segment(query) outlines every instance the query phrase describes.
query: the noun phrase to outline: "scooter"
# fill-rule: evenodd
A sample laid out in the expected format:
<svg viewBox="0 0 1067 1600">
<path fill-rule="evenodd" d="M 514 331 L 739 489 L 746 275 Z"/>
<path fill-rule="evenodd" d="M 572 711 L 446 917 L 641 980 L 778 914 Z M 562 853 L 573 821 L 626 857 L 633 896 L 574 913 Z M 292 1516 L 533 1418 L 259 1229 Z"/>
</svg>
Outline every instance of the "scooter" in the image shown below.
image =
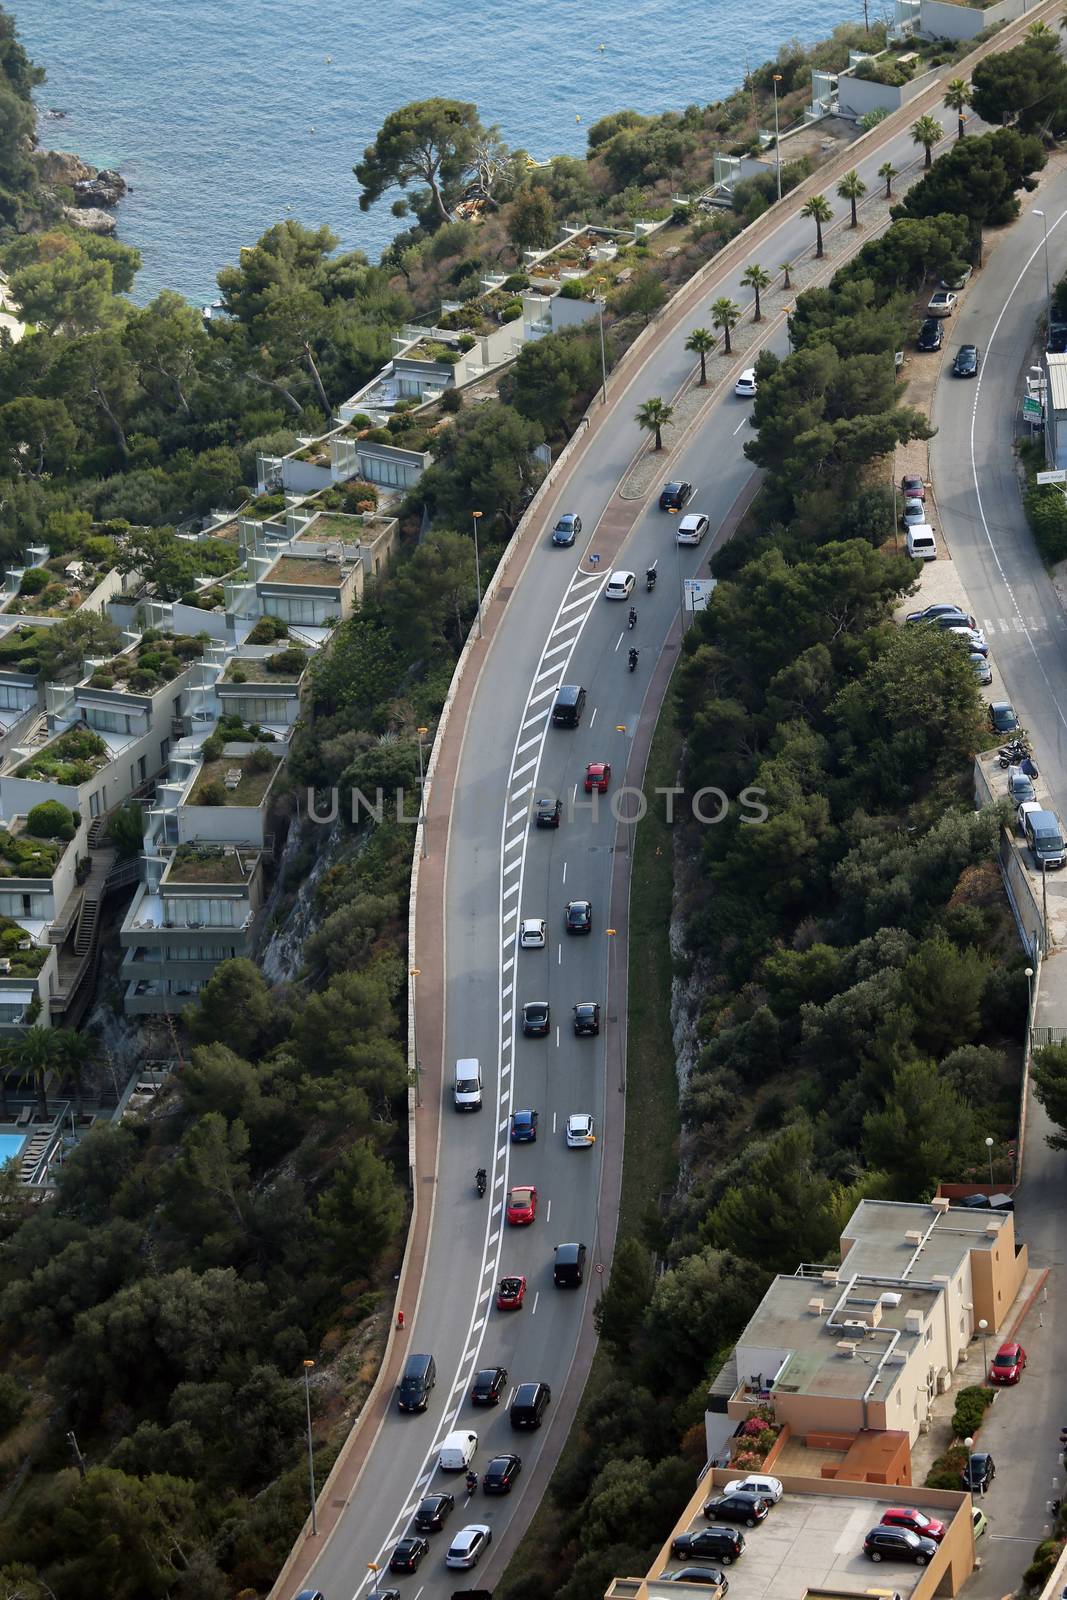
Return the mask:
<svg viewBox="0 0 1067 1600">
<path fill-rule="evenodd" d="M 631 608 L 629 612 L 628 621 L 628 627 L 631 631 L 635 627 L 637 620 L 637 612 L 635 608 Z"/>
<path fill-rule="evenodd" d="M 652 592 L 655 588 L 657 576 L 656 568 L 652 567 L 646 570 L 646 587 L 648 592 Z"/>
<path fill-rule="evenodd" d="M 631 648 L 628 655 L 628 663 L 630 672 L 634 672 L 638 664 L 639 652 L 636 648 Z"/>
<path fill-rule="evenodd" d="M 478 1486 L 478 1478 L 475 1472 L 469 1471 L 466 1476 L 466 1486 L 468 1495 L 472 1496 L 476 1493 Z"/>
<path fill-rule="evenodd" d="M 487 1175 L 485 1169 L 478 1169 L 476 1176 L 476 1188 L 479 1199 L 485 1196 L 487 1185 Z"/>
</svg>

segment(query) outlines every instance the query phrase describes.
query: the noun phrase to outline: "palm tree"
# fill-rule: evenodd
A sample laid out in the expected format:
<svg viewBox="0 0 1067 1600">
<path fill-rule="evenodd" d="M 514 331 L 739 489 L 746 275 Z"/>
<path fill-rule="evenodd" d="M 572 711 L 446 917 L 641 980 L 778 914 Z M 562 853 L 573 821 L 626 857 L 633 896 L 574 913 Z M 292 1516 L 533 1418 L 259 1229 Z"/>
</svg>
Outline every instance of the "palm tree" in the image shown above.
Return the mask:
<svg viewBox="0 0 1067 1600">
<path fill-rule="evenodd" d="M 659 452 L 662 448 L 662 430 L 673 421 L 674 408 L 657 397 L 645 401 L 636 414 L 635 419 L 641 429 L 654 434 L 655 438 L 653 449 Z"/>
<path fill-rule="evenodd" d="M 53 1029 L 53 1042 L 58 1058 L 58 1064 L 64 1075 L 73 1079 L 76 1103 L 76 1114 L 80 1118 L 83 1111 L 83 1100 L 85 1069 L 96 1052 L 93 1037 L 73 1029 Z"/>
<path fill-rule="evenodd" d="M 850 201 L 851 207 L 851 218 L 850 227 L 854 229 L 858 226 L 857 203 L 867 192 L 867 184 L 860 178 L 856 168 L 845 174 L 837 186 L 837 195 Z"/>
<path fill-rule="evenodd" d="M 886 161 L 878 170 L 878 176 L 886 181 L 886 199 L 891 198 L 892 193 L 891 186 L 893 178 L 897 175 L 897 170 L 890 161 Z"/>
<path fill-rule="evenodd" d="M 923 114 L 911 126 L 911 135 L 914 142 L 923 146 L 925 151 L 925 168 L 929 169 L 932 164 L 932 148 L 944 134 L 943 125 L 929 114 Z"/>
<path fill-rule="evenodd" d="M 793 264 L 788 260 L 780 264 L 780 269 L 783 273 L 783 287 L 786 291 L 791 289 L 791 273 Z"/>
<path fill-rule="evenodd" d="M 709 352 L 713 350 L 716 342 L 713 334 L 705 328 L 695 328 L 686 341 L 685 348 L 688 352 L 698 355 L 700 360 L 700 375 L 699 386 L 706 386 L 707 381 L 706 370 L 706 359 Z"/>
<path fill-rule="evenodd" d="M 1028 38 L 1042 42 L 1054 37 L 1053 31 L 1046 22 L 1039 20 L 1031 24 L 1026 30 Z"/>
<path fill-rule="evenodd" d="M 730 335 L 740 318 L 741 312 L 739 307 L 727 297 L 721 297 L 712 303 L 710 310 L 713 327 L 722 330 L 724 354 L 730 355 L 731 351 Z"/>
<path fill-rule="evenodd" d="M 759 323 L 762 318 L 760 295 L 762 291 L 769 287 L 772 281 L 771 275 L 755 262 L 747 268 L 741 277 L 742 284 L 752 289 L 754 293 L 754 304 L 753 323 Z"/>
<path fill-rule="evenodd" d="M 958 125 L 957 137 L 961 139 L 964 135 L 965 120 L 964 111 L 972 102 L 972 92 L 971 85 L 965 80 L 961 78 L 953 78 L 946 87 L 944 98 L 946 105 L 957 113 Z"/>
<path fill-rule="evenodd" d="M 55 1045 L 51 1031 L 34 1025 L 15 1044 L 13 1050 L 13 1061 L 19 1076 L 19 1084 L 32 1083 L 36 1094 L 40 1119 L 46 1122 L 48 1118 L 47 1085 L 48 1075 L 56 1059 Z"/>
<path fill-rule="evenodd" d="M 801 210 L 802 216 L 815 221 L 816 227 L 816 258 L 821 259 L 824 255 L 822 229 L 823 224 L 831 220 L 833 213 L 830 205 L 823 194 L 817 194 L 810 197 Z"/>
</svg>

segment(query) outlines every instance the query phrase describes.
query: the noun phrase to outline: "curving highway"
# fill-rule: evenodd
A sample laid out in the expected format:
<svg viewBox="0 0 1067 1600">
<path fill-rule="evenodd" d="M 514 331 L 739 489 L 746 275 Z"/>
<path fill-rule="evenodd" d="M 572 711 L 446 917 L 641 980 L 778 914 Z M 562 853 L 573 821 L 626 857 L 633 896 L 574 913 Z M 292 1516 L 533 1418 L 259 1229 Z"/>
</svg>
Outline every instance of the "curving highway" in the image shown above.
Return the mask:
<svg viewBox="0 0 1067 1600">
<path fill-rule="evenodd" d="M 649 395 L 675 396 L 694 376 L 684 342 L 710 298 L 724 293 L 747 305 L 739 275 L 752 260 L 774 265 L 812 253 L 812 225 L 793 213 L 764 228 L 757 246 L 702 289 L 701 300 L 620 374 L 556 496 L 546 501 L 528 556 L 517 568 L 466 717 L 447 836 L 444 888 L 444 1056 L 431 1233 L 417 1303 L 404 1335 L 405 1350 L 433 1353 L 439 1377 L 426 1413 L 406 1416 L 391 1406 L 371 1444 L 359 1479 L 309 1571 L 286 1595 L 306 1584 L 337 1600 L 397 1587 L 405 1600 L 437 1600 L 469 1585 L 490 1587 L 531 1514 L 568 1429 L 586 1364 L 567 1382 L 612 1250 L 623 1118 L 626 857 L 629 829 L 615 820 L 610 801 L 626 777 L 641 717 L 655 719 L 660 689 L 645 703 L 653 673 L 676 650 L 680 579 L 703 568 L 724 522 L 754 486 L 753 469 L 741 454 L 751 404 L 734 397 L 731 380 L 717 389 L 669 455 L 644 500 L 618 494 L 637 455 L 634 411 Z M 474 1467 L 482 1472 L 493 1454 L 516 1451 L 524 1468 L 510 1496 L 466 1495 L 463 1475 L 437 1470 L 437 1446 L 460 1425 L 479 1434 Z M 427 1488 L 454 1493 L 457 1505 L 416 1574 L 396 1578 L 383 1568 Z M 657 510 L 658 488 L 668 475 L 697 485 L 688 510 L 706 513 L 713 529 L 701 547 L 681 549 L 675 542 L 676 519 Z M 922 165 L 906 130 L 866 140 L 856 165 L 873 196 L 881 188 L 876 168 L 888 159 L 901 169 L 898 187 Z M 516 1384 L 534 1379 L 550 1384 L 554 1396 L 539 1432 L 514 1433 L 508 1425 L 507 1401 Z M 494 1540 L 475 1574 L 447 1571 L 443 1557 L 453 1535 L 468 1522 L 488 1525 Z M 457 1057 L 481 1061 L 485 1102 L 478 1113 L 456 1114 L 450 1089 Z M 553 1247 L 576 1240 L 588 1247 L 586 1282 L 570 1291 L 553 1287 Z M 559 684 L 582 684 L 588 699 L 578 730 L 553 727 L 549 713 Z M 497 1408 L 475 1408 L 469 1401 L 470 1378 L 483 1366 L 506 1367 L 509 1380 Z M 636 572 L 637 630 L 626 629 L 627 606 L 603 597 L 613 567 Z M 537 1218 L 526 1228 L 506 1225 L 506 1191 L 527 1183 L 538 1188 Z M 861 238 L 846 232 L 847 202 L 837 202 L 834 227 L 826 230 L 829 272 Z M 493 1291 L 504 1272 L 524 1273 L 528 1286 L 522 1310 L 498 1312 Z M 534 828 L 530 803 L 544 791 L 562 796 L 565 811 L 558 831 Z M 548 533 L 564 511 L 580 512 L 586 531 L 574 549 L 552 549 Z M 566 1148 L 564 1123 L 576 1111 L 593 1114 L 599 1139 L 590 1149 Z M 520 1009 L 527 1000 L 547 1000 L 552 1012 L 546 1038 L 523 1038 Z M 611 790 L 594 805 L 580 792 L 586 764 L 611 762 Z M 600 1037 L 574 1037 L 570 1012 L 579 1001 L 600 1002 Z M 571 898 L 592 901 L 592 933 L 566 934 L 563 909 Z M 537 1142 L 511 1144 L 509 1118 L 519 1108 L 539 1111 Z M 528 917 L 545 918 L 548 940 L 543 951 L 518 948 L 517 924 Z M 786 330 L 781 317 L 767 322 L 764 340 L 784 354 Z M 489 1171 L 489 1193 L 479 1201 L 472 1181 L 479 1165 Z M 655 561 L 661 581 L 649 596 L 641 575 Z M 626 671 L 629 644 L 641 648 L 637 672 Z M 955 129 L 954 113 L 936 111 L 947 129 Z M 952 436 L 946 417 L 936 446 Z"/>
</svg>

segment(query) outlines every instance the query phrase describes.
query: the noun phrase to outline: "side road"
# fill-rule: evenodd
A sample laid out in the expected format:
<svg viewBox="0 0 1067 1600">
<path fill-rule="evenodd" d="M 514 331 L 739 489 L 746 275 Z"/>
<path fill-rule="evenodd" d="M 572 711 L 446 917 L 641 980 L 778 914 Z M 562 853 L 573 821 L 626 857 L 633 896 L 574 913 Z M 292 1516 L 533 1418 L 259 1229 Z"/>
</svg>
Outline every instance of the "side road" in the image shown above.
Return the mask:
<svg viewBox="0 0 1067 1600">
<path fill-rule="evenodd" d="M 687 328 L 698 304 L 751 261 L 810 195 L 830 186 L 861 159 L 871 162 L 921 114 L 938 103 L 943 89 L 937 84 L 855 143 L 844 156 L 770 209 L 690 281 L 628 351 L 608 380 L 608 404 L 592 403 L 585 421 L 542 486 L 486 593 L 482 637 L 469 639 L 458 665 L 431 756 L 425 818 L 425 857 L 413 878 L 413 940 L 408 954 L 418 973 L 415 1009 L 421 1077 L 421 1108 L 411 1098 L 414 1210 L 396 1301 L 409 1325 L 416 1307 L 431 1233 L 439 1134 L 444 1023 L 444 881 L 449 823 L 455 779 L 475 688 L 489 655 L 508 598 L 544 530 L 547 508 L 588 469 L 591 455 L 619 425 L 620 407 L 634 409 L 628 395 L 639 378 L 650 379 L 660 347 Z M 310 1518 L 271 1592 L 279 1600 L 299 1585 L 339 1522 L 368 1461 L 406 1352 L 406 1335 L 394 1320 L 379 1376 L 317 1501 L 318 1536 L 310 1536 Z M 1059 1 L 1047 0 L 969 57 L 967 64 L 1018 42 L 1033 20 L 1057 18 Z M 654 727 L 673 656 L 665 655 L 646 703 L 639 734 Z M 606 1176 L 601 1199 L 602 1237 L 612 1239 L 621 1167 Z M 581 1390 L 593 1350 L 587 1335 L 588 1349 L 580 1346 L 567 1384 Z M 837 266 L 864 240 L 845 231 L 841 218 L 839 251 L 829 267 Z M 631 524 L 627 521 L 603 531 L 615 550 L 620 546 Z M 628 458 L 611 468 L 614 487 L 624 481 L 630 465 Z M 413 1036 L 408 1043 L 413 1074 L 417 1071 Z M 625 972 L 628 952 L 619 951 L 620 966 Z M 545 1451 L 545 1474 L 554 1462 Z M 628 873 L 628 857 L 619 869 Z M 522 1531 L 517 1518 L 514 1537 Z M 499 1548 L 510 1548 L 511 1536 Z"/>
</svg>

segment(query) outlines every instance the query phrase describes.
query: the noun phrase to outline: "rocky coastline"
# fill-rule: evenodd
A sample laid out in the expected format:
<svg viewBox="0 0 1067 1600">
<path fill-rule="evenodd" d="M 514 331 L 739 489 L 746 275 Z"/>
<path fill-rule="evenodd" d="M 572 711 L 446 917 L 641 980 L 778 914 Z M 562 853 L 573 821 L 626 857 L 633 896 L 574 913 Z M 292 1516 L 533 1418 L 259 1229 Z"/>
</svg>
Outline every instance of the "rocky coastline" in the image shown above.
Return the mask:
<svg viewBox="0 0 1067 1600">
<path fill-rule="evenodd" d="M 73 203 L 63 203 L 63 215 L 74 225 L 99 234 L 112 235 L 116 230 L 116 219 L 111 213 L 130 188 L 120 173 L 111 169 L 98 169 L 72 153 L 54 150 L 36 151 L 40 180 L 49 189 L 71 191 Z"/>
</svg>

